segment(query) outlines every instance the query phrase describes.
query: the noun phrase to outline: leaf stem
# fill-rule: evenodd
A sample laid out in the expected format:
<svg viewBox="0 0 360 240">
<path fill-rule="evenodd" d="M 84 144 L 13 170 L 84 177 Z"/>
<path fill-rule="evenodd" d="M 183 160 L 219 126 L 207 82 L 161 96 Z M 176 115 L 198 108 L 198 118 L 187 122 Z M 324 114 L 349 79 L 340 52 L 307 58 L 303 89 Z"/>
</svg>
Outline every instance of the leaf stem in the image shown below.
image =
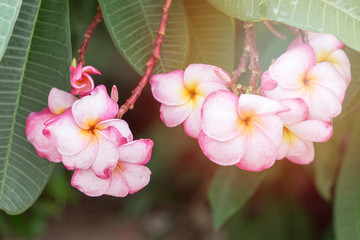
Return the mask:
<svg viewBox="0 0 360 240">
<path fill-rule="evenodd" d="M 96 7 L 98 11 L 90 25 L 89 25 L 87 30 L 85 34 L 84 33 L 84 37 L 80 47 L 78 51 L 78 59 L 77 61 L 78 65 L 81 61 L 82 62 L 84 66 L 85 61 L 85 57 L 88 46 L 89 43 L 94 31 L 96 28 L 99 22 L 101 22 L 102 18 L 102 13 L 100 7 Z"/>
<path fill-rule="evenodd" d="M 144 75 L 136 87 L 132 92 L 132 94 L 126 101 L 119 109 L 117 116 L 117 118 L 121 118 L 129 110 L 133 109 L 136 101 L 142 92 L 143 89 L 146 85 L 151 75 L 156 63 L 156 59 L 160 59 L 160 50 L 164 35 L 165 35 L 165 31 L 168 18 L 168 14 L 169 10 L 172 0 L 165 0 L 163 8 L 163 12 L 156 40 L 155 40 L 151 58 L 149 60 L 146 64 L 147 69 Z"/>
</svg>

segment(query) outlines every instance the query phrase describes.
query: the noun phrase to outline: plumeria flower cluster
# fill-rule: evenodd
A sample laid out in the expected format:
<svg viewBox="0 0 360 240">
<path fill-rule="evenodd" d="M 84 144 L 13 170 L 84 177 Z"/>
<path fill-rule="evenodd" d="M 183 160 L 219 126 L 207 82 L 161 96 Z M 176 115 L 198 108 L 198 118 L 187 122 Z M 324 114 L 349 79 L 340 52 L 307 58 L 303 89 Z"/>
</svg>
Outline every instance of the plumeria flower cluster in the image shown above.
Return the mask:
<svg viewBox="0 0 360 240">
<path fill-rule="evenodd" d="M 254 94 L 243 94 L 239 95 L 229 90 L 227 85 L 231 80 L 228 73 L 218 67 L 202 64 L 191 64 L 184 71 L 180 70 L 153 76 L 150 81 L 153 97 L 161 103 L 160 112 L 160 117 L 167 126 L 173 127 L 183 123 L 185 131 L 190 137 L 197 138 L 202 151 L 210 160 L 220 165 L 235 165 L 242 169 L 250 171 L 261 171 L 272 166 L 278 160 L 285 158 L 297 164 L 308 164 L 314 160 L 314 147 L 313 142 L 326 142 L 331 136 L 333 131 L 332 124 L 332 118 L 336 117 L 340 112 L 346 89 L 350 82 L 350 63 L 342 48 L 343 44 L 332 35 L 309 33 L 309 44 L 304 44 L 301 38 L 295 39 L 290 45 L 287 51 L 276 60 L 262 76 L 261 90 L 262 96 Z"/>
<path fill-rule="evenodd" d="M 51 89 L 48 99 L 48 107 L 39 112 L 33 112 L 28 116 L 26 124 L 26 133 L 28 141 L 32 143 L 40 157 L 45 158 L 53 162 L 62 162 L 67 169 L 75 171 L 70 184 L 89 196 L 111 195 L 119 198 L 136 192 L 148 184 L 151 172 L 145 165 L 150 160 L 153 144 L 152 140 L 146 139 L 134 140 L 127 123 L 123 120 L 115 119 L 119 106 L 107 93 L 105 86 L 101 85 L 94 88 L 94 82 L 89 74 L 101 74 L 98 70 L 89 66 L 83 68 L 81 63 L 77 67 L 71 66 L 71 83 L 73 88 L 69 93 L 55 88 Z M 117 90 L 113 87 L 112 92 L 113 98 L 117 98 Z M 81 99 L 74 96 L 79 95 Z"/>
</svg>

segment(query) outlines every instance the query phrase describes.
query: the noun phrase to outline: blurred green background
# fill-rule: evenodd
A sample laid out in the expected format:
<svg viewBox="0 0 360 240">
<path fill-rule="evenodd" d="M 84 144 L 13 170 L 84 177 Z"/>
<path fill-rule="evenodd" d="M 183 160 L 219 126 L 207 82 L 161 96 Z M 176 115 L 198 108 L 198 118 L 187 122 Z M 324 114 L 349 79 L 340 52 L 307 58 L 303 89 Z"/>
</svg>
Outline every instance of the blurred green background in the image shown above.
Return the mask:
<svg viewBox="0 0 360 240">
<path fill-rule="evenodd" d="M 10 216 L 0 211 L 0 239 L 185 239 L 267 239 L 271 240 L 304 239 L 319 239 L 328 240 L 333 239 L 331 206 L 320 198 L 315 189 L 311 166 L 298 166 L 284 160 L 276 163 L 254 196 L 250 199 L 245 208 L 238 213 L 220 230 L 215 230 L 212 225 L 211 213 L 206 192 L 217 166 L 203 156 L 198 146 L 197 141 L 186 136 L 181 126 L 174 128 L 167 128 L 159 118 L 159 105 L 152 96 L 148 85 L 136 104 L 135 109 L 124 115 L 136 139 L 149 138 L 155 142 L 152 159 L 148 165 L 152 172 L 150 184 L 139 192 L 122 199 L 105 196 L 94 198 L 88 197 L 70 186 L 71 172 L 67 171 L 61 164 L 57 164 L 51 179 L 42 195 L 28 211 L 18 216 Z M 123 103 L 129 96 L 141 77 L 128 65 L 115 48 L 104 24 L 100 23 L 91 40 L 86 57 L 86 65 L 91 65 L 100 70 L 103 76 L 92 76 L 97 84 L 105 84 L 110 91 L 112 85 L 116 84 L 119 90 L 119 104 Z M 82 40 L 83 35 L 96 13 L 97 0 L 71 0 L 70 5 L 73 57 L 77 58 L 77 50 Z M 290 31 L 282 25 L 273 26 L 289 38 L 284 41 L 273 36 L 262 23 L 256 23 L 257 38 L 262 66 L 265 70 L 287 47 L 292 38 Z M 240 23 L 236 22 L 237 31 L 235 53 L 236 64 L 242 51 L 243 37 Z M 248 74 L 242 77 L 242 83 L 247 84 Z"/>
</svg>

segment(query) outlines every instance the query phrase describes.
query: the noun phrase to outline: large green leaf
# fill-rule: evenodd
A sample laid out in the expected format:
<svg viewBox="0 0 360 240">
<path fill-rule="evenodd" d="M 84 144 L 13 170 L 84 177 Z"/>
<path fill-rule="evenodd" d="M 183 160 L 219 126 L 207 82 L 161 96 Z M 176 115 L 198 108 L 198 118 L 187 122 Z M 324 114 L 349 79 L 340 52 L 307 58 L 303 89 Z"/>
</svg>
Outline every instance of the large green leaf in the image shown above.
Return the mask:
<svg viewBox="0 0 360 240">
<path fill-rule="evenodd" d="M 317 32 L 327 32 L 333 34 L 350 47 L 360 51 L 360 1 L 356 0 L 283 0 L 254 0 L 250 1 L 246 0 L 207 0 L 221 11 L 229 15 L 240 19 L 244 21 L 259 21 L 267 19 L 280 22 L 307 30 Z"/>
<path fill-rule="evenodd" d="M 116 46 L 122 55 L 137 72 L 141 75 L 145 73 L 147 61 L 150 59 L 153 48 L 153 44 L 157 36 L 158 31 L 163 11 L 163 5 L 164 1 L 154 0 L 99 0 L 105 23 L 112 38 Z M 164 38 L 160 53 L 161 57 L 158 61 L 154 70 L 154 73 L 168 72 L 174 70 L 184 68 L 188 54 L 189 44 L 189 36 L 187 23 L 185 9 L 181 0 L 174 0 L 170 8 L 168 21 Z"/>
<path fill-rule="evenodd" d="M 359 200 L 360 188 L 360 150 L 359 146 L 360 140 L 360 124 L 358 124 L 360 119 L 359 114 L 355 120 L 356 125 L 355 125 L 351 132 L 351 138 L 350 136 L 348 147 L 343 160 L 335 190 L 334 214 L 335 216 L 335 232 L 338 240 L 359 239 L 360 236 L 357 229 L 360 224 L 360 219 L 357 212 L 360 199 Z"/>
<path fill-rule="evenodd" d="M 4 53 L 10 39 L 15 23 L 19 13 L 20 7 L 22 0 L 14 0 L 10 1 L 6 0 L 0 0 L 0 17 L 1 15 L 0 22 L 0 61 L 2 58 Z"/>
<path fill-rule="evenodd" d="M 234 166 L 230 167 L 220 167 L 217 171 L 213 179 L 210 187 L 208 191 L 208 196 L 211 205 L 213 217 L 213 221 L 215 228 L 219 228 L 242 207 L 253 194 L 261 182 L 265 174 L 264 172 L 260 173 L 244 171 Z"/>
<path fill-rule="evenodd" d="M 47 97 L 51 88 L 55 86 L 62 89 L 68 88 L 69 82 L 69 68 L 71 56 L 69 26 L 68 1 L 45 0 L 41 1 L 29 0 L 24 0 L 11 38 L 8 47 L 0 64 L 0 159 L 0 208 L 10 214 L 18 214 L 30 207 L 39 195 L 47 182 L 53 168 L 53 164 L 37 155 L 32 145 L 27 142 L 25 134 L 25 123 L 28 113 L 35 111 L 39 111 L 47 105 Z"/>
<path fill-rule="evenodd" d="M 187 64 L 194 63 L 200 63 L 211 64 L 222 68 L 229 72 L 233 71 L 234 67 L 235 35 L 235 26 L 233 18 L 222 13 L 204 0 L 185 0 L 184 2 L 189 22 L 190 36 L 190 49 Z"/>
</svg>

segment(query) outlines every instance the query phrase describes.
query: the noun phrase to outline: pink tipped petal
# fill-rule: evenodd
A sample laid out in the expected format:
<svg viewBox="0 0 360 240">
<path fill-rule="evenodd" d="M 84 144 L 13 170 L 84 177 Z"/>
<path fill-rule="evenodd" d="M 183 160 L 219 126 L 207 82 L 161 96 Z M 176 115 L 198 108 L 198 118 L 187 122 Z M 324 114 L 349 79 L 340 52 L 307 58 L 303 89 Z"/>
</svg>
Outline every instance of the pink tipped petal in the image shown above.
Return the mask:
<svg viewBox="0 0 360 240">
<path fill-rule="evenodd" d="M 137 164 L 144 165 L 148 163 L 150 159 L 153 146 L 153 141 L 149 139 L 139 139 L 120 146 L 119 148 L 118 146 L 119 161 Z"/>
<path fill-rule="evenodd" d="M 86 96 L 79 100 L 75 102 L 72 108 L 72 112 L 77 123 L 81 128 L 88 129 L 95 126 L 98 123 L 102 121 L 112 119 L 116 116 L 118 109 L 118 104 L 111 99 L 107 94 L 105 86 L 99 84 L 95 89 L 89 96 Z"/>
<path fill-rule="evenodd" d="M 82 74 L 82 62 L 80 62 L 78 66 L 74 68 L 73 66 L 70 66 L 70 82 L 73 87 L 75 85 L 75 81 L 76 81 L 81 78 Z"/>
<path fill-rule="evenodd" d="M 240 162 L 236 164 L 239 168 L 249 171 L 254 171 L 258 172 L 270 167 L 274 164 L 276 157 L 276 147 L 271 139 L 260 129 L 256 127 L 252 127 L 248 143 L 244 157 L 240 161 Z"/>
<path fill-rule="evenodd" d="M 203 104 L 204 100 L 204 98 L 199 96 L 195 99 L 197 100 L 193 100 L 194 104 L 193 105 L 193 110 L 184 122 L 184 127 L 185 133 L 189 136 L 193 138 L 197 138 L 201 129 L 200 125 L 201 117 L 201 108 Z"/>
<path fill-rule="evenodd" d="M 291 132 L 289 134 L 289 145 L 286 157 L 306 155 L 309 150 L 308 146 L 306 145 L 304 141 L 297 136 Z"/>
<path fill-rule="evenodd" d="M 317 58 L 317 62 L 327 61 L 326 60 L 326 59 L 331 53 L 333 51 L 337 49 L 341 49 L 344 45 L 343 43 L 339 41 L 336 37 L 330 34 L 327 34 L 323 33 L 319 34 L 309 33 L 308 38 L 309 39 L 309 43 L 313 48 Z"/>
<path fill-rule="evenodd" d="M 331 63 L 333 64 L 340 73 L 346 80 L 347 86 L 350 84 L 351 78 L 350 62 L 347 56 L 343 50 L 339 49 L 334 51 L 327 57 L 327 59 L 326 60 Z"/>
<path fill-rule="evenodd" d="M 172 72 L 163 74 L 157 74 L 153 76 L 150 80 L 151 87 L 152 93 L 155 99 L 161 103 L 168 105 L 181 105 L 187 103 L 190 97 L 188 90 L 185 86 L 183 81 L 183 77 L 184 71 L 182 70 L 177 70 Z"/>
<path fill-rule="evenodd" d="M 217 82 L 202 82 L 197 86 L 196 91 L 199 96 L 205 97 L 209 95 L 211 93 L 219 90 L 223 90 L 228 91 L 230 92 L 225 85 Z"/>
<path fill-rule="evenodd" d="M 97 177 L 91 169 L 78 169 L 76 170 L 75 170 L 71 180 L 71 185 L 79 190 L 85 194 L 92 197 L 104 195 L 107 190 L 109 187 L 111 182 L 111 178 L 107 179 L 102 179 Z"/>
<path fill-rule="evenodd" d="M 129 192 L 129 188 L 127 183 L 119 167 L 116 167 L 111 177 L 111 183 L 109 187 L 105 193 L 107 195 L 109 195 L 117 197 L 123 197 L 127 196 Z"/>
<path fill-rule="evenodd" d="M 277 81 L 271 78 L 269 72 L 270 71 L 265 71 L 262 76 L 261 87 L 263 91 L 270 91 L 275 89 L 278 85 Z"/>
<path fill-rule="evenodd" d="M 248 137 L 248 133 L 246 132 L 239 136 L 235 138 L 228 141 L 220 141 L 213 139 L 209 137 L 202 131 L 201 131 L 198 139 L 200 147 L 203 152 L 209 159 L 217 164 L 225 166 L 237 164 L 244 155 L 247 148 Z"/>
<path fill-rule="evenodd" d="M 285 106 L 274 100 L 257 95 L 249 94 L 242 94 L 239 99 L 238 102 L 238 109 L 240 116 L 243 116 L 249 113 L 259 115 L 263 114 L 272 113 L 274 114 L 290 110 L 289 108 Z"/>
<path fill-rule="evenodd" d="M 318 84 L 332 91 L 338 98 L 341 103 L 343 101 L 345 93 L 347 86 L 346 80 L 336 69 L 333 64 L 332 64 L 328 62 L 323 62 L 316 65 L 312 68 L 311 69 L 308 74 L 308 80 L 311 88 L 316 88 L 316 86 L 312 86 L 311 84 Z"/>
<path fill-rule="evenodd" d="M 280 160 L 284 158 L 285 157 L 289 147 L 289 135 L 287 130 L 284 126 L 283 135 L 283 137 L 280 145 L 277 150 L 276 157 L 277 160 Z"/>
<path fill-rule="evenodd" d="M 140 165 L 132 163 L 124 162 L 119 162 L 120 168 L 129 188 L 129 194 L 132 194 L 138 191 L 144 187 L 149 183 L 150 179 L 151 171 L 145 166 Z"/>
<path fill-rule="evenodd" d="M 290 111 L 284 112 L 279 114 L 280 118 L 283 120 L 284 124 L 290 125 L 298 122 L 303 121 L 308 117 L 309 109 L 305 101 L 300 98 L 293 98 L 289 99 L 285 99 L 280 101 L 280 103 L 290 108 Z"/>
<path fill-rule="evenodd" d="M 275 146 L 277 148 L 281 143 L 283 135 L 283 123 L 279 116 L 274 114 L 265 114 L 267 115 L 262 115 L 256 116 L 252 118 L 252 122 L 259 128 L 271 139 Z"/>
<path fill-rule="evenodd" d="M 126 143 L 128 142 L 126 138 L 114 127 L 113 126 L 109 126 L 104 129 L 98 129 L 100 130 L 102 135 L 112 142 L 116 147 Z"/>
<path fill-rule="evenodd" d="M 243 131 L 239 124 L 240 119 L 237 110 L 238 96 L 228 91 L 216 91 L 208 96 L 205 100 L 202 107 L 201 120 L 201 127 L 205 134 L 214 139 L 222 141 L 226 141 L 240 135 Z"/>
<path fill-rule="evenodd" d="M 113 127 L 119 131 L 121 135 L 127 139 L 127 142 L 129 142 L 133 140 L 133 136 L 126 121 L 125 121 L 121 119 L 111 119 L 109 120 L 103 121 L 97 124 L 96 127 L 98 129 L 102 131 L 103 131 L 110 126 Z M 111 135 L 107 136 L 114 141 L 116 141 L 117 140 L 112 137 L 117 137 L 112 135 Z M 102 132 L 106 135 L 107 130 L 106 132 Z"/>
<path fill-rule="evenodd" d="M 185 104 L 176 106 L 171 106 L 163 104 L 161 104 L 160 111 L 160 116 L 161 120 L 165 123 L 167 127 L 174 127 L 180 124 L 185 121 L 186 118 L 191 114 L 193 107 L 193 103 L 194 102 L 190 101 Z"/>
<path fill-rule="evenodd" d="M 56 88 L 52 88 L 49 94 L 48 99 L 48 106 L 51 112 L 57 115 L 63 113 L 66 109 L 71 107 L 78 98 L 77 98 L 69 93 Z"/>
<path fill-rule="evenodd" d="M 70 109 L 62 114 L 50 121 L 46 122 L 47 126 L 44 128 L 43 133 L 47 138 L 54 142 L 58 149 L 61 154 L 70 155 L 75 154 L 82 150 L 89 142 L 92 136 L 90 132 L 86 130 L 80 128 L 76 123 L 73 117 Z"/>
<path fill-rule="evenodd" d="M 185 69 L 184 76 L 184 84 L 185 84 L 187 88 L 192 89 L 193 86 L 196 86 L 202 82 L 217 82 L 221 84 L 224 84 L 223 80 L 220 79 L 213 70 L 215 66 L 211 65 L 203 64 L 191 64 Z"/>
<path fill-rule="evenodd" d="M 302 39 L 300 38 L 302 37 L 298 37 L 294 39 L 289 45 L 286 51 L 289 51 L 295 48 L 300 47 L 303 43 Z"/>
<path fill-rule="evenodd" d="M 82 68 L 82 72 L 84 73 L 91 74 L 101 75 L 101 73 L 95 68 L 91 66 L 86 66 Z"/>
<path fill-rule="evenodd" d="M 27 138 L 28 141 L 32 143 L 36 150 L 42 152 L 48 152 L 53 150 L 57 148 L 56 147 L 55 144 L 43 135 L 42 132 L 45 127 L 44 122 L 53 117 L 55 116 L 53 115 L 49 109 L 50 108 L 45 108 L 39 112 L 33 112 L 28 115 L 26 122 L 25 131 Z"/>
<path fill-rule="evenodd" d="M 91 167 L 96 175 L 100 178 L 105 179 L 109 178 L 116 166 L 119 157 L 117 149 L 113 142 L 109 140 L 106 137 L 102 136 L 99 132 L 98 137 L 99 144 L 98 151 L 98 152 L 95 160 Z"/>
<path fill-rule="evenodd" d="M 316 89 L 315 87 L 311 89 L 311 105 L 309 108 L 309 119 L 316 119 L 328 121 L 340 114 L 340 113 L 342 109 L 341 103 L 338 98 L 332 91 L 327 88 L 317 84 Z"/>
<path fill-rule="evenodd" d="M 98 153 L 99 148 L 99 144 L 97 139 L 94 136 L 89 143 L 79 152 L 71 155 L 68 155 L 62 154 L 62 161 L 65 167 L 70 170 L 77 169 L 86 169 L 90 167 L 94 162 Z"/>
<path fill-rule="evenodd" d="M 298 156 L 287 156 L 287 159 L 297 164 L 302 164 L 302 165 L 311 163 L 314 159 L 315 153 L 314 146 L 312 142 L 304 141 L 304 143 L 308 146 L 308 150 L 306 154 Z"/>
<path fill-rule="evenodd" d="M 214 67 L 213 70 L 218 77 L 223 81 L 228 84 L 231 83 L 232 79 L 231 81 L 230 74 L 223 70 L 223 69 L 216 67 Z"/>
<path fill-rule="evenodd" d="M 300 138 L 308 141 L 315 142 L 326 142 L 331 136 L 333 132 L 333 128 L 331 124 L 327 122 L 319 120 L 307 120 L 292 125 L 287 127 L 292 131 L 292 132 Z"/>
<path fill-rule="evenodd" d="M 283 88 L 295 90 L 301 88 L 303 85 L 303 81 L 306 77 L 306 75 L 310 68 L 316 64 L 316 57 L 314 51 L 308 44 L 304 44 L 299 47 L 293 49 L 282 54 L 269 68 L 269 73 L 271 78 L 278 82 L 279 86 L 283 87 Z"/>
<path fill-rule="evenodd" d="M 47 152 L 42 152 L 36 149 L 36 151 L 41 158 L 43 158 L 47 159 L 52 162 L 56 162 L 55 163 L 61 162 L 62 158 L 61 154 L 59 153 L 57 149 L 52 150 Z"/>
</svg>

